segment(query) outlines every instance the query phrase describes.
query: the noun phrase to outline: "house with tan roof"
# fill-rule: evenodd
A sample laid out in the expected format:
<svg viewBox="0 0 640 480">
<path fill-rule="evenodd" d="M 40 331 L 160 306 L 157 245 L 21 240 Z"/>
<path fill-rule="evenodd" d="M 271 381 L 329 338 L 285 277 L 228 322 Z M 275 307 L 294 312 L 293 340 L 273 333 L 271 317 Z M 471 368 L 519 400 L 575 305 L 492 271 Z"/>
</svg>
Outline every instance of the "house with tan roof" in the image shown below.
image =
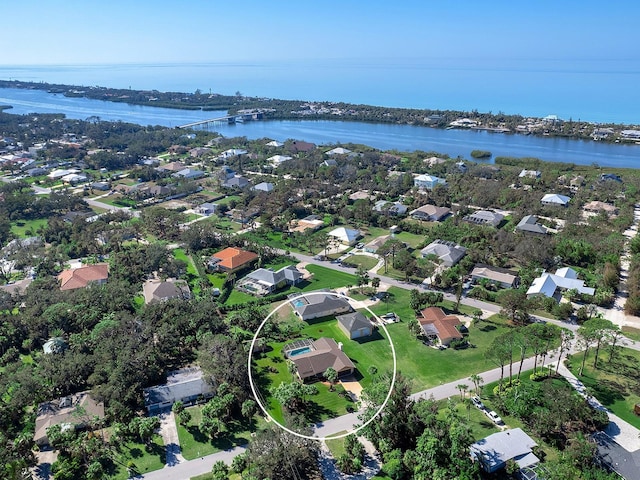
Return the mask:
<svg viewBox="0 0 640 480">
<path fill-rule="evenodd" d="M 48 445 L 47 429 L 55 425 L 62 425 L 67 428 L 83 429 L 94 418 L 105 418 L 104 404 L 98 401 L 91 396 L 90 392 L 85 391 L 40 404 L 37 410 L 37 415 L 35 425 L 34 441 L 41 446 Z"/>
<path fill-rule="evenodd" d="M 189 299 L 191 296 L 190 288 L 185 280 L 168 279 L 165 281 L 155 278 L 146 281 L 143 285 L 143 293 L 145 304 L 159 303 L 174 298 Z"/>
<path fill-rule="evenodd" d="M 598 201 L 591 201 L 584 205 L 583 208 L 584 211 L 589 213 L 598 214 L 601 212 L 605 212 L 608 216 L 613 216 L 618 214 L 618 208 L 613 205 L 604 202 Z"/>
<path fill-rule="evenodd" d="M 415 209 L 410 212 L 411 217 L 418 220 L 427 221 L 441 221 L 451 214 L 451 209 L 447 207 L 440 207 L 433 205 L 427 204 Z"/>
<path fill-rule="evenodd" d="M 102 263 L 62 271 L 57 277 L 60 282 L 60 290 L 69 290 L 86 287 L 90 284 L 96 284 L 100 285 L 106 283 L 108 276 L 108 264 Z"/>
<path fill-rule="evenodd" d="M 476 265 L 471 273 L 471 277 L 474 282 L 485 280 L 495 284 L 503 288 L 516 288 L 519 282 L 517 275 L 506 269 L 491 266 L 482 264 L 476 264 Z"/>
<path fill-rule="evenodd" d="M 235 272 L 244 268 L 249 267 L 252 263 L 258 259 L 258 254 L 233 247 L 229 247 L 211 256 L 209 263 L 209 267 L 215 270 L 228 273 Z"/>
<path fill-rule="evenodd" d="M 421 311 L 421 316 L 418 320 L 426 337 L 432 340 L 436 339 L 443 345 L 448 345 L 452 340 L 457 339 L 461 340 L 463 336 L 457 328 L 461 323 L 458 317 L 454 315 L 446 315 L 442 309 L 438 307 L 429 307 Z"/>
<path fill-rule="evenodd" d="M 337 372 L 339 376 L 352 374 L 355 369 L 355 365 L 341 349 L 334 339 L 323 337 L 311 342 L 307 342 L 303 347 L 295 349 L 284 347 L 285 356 L 295 364 L 298 377 L 303 381 L 314 378 L 322 377 L 328 368 L 332 368 Z"/>
</svg>

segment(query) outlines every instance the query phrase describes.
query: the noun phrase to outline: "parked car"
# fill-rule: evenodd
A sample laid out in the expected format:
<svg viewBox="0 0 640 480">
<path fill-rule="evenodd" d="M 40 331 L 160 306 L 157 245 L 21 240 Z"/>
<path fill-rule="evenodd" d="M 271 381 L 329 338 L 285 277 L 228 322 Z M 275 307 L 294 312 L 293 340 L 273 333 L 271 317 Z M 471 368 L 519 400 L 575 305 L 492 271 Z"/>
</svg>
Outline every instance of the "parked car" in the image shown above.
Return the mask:
<svg viewBox="0 0 640 480">
<path fill-rule="evenodd" d="M 485 407 L 481 400 L 479 396 L 474 396 L 470 398 L 472 402 L 478 409 L 482 410 L 485 410 Z"/>
<path fill-rule="evenodd" d="M 494 411 L 492 410 L 490 411 L 485 411 L 485 413 L 495 424 L 499 425 L 503 425 L 504 423 L 500 416 Z"/>
<path fill-rule="evenodd" d="M 358 249 L 362 249 L 364 247 L 364 243 L 359 243 L 355 245 L 355 248 Z"/>
</svg>

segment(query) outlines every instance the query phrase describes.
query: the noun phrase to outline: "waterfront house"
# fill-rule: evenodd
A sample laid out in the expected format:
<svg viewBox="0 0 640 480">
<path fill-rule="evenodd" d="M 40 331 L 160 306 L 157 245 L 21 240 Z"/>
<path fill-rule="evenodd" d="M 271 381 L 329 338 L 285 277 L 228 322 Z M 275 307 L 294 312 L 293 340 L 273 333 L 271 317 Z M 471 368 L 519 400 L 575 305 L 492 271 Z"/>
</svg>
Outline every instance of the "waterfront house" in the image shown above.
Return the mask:
<svg viewBox="0 0 640 480">
<path fill-rule="evenodd" d="M 307 153 L 311 151 L 316 148 L 316 145 L 312 143 L 301 141 L 292 141 L 288 147 L 289 151 L 293 154 L 301 153 Z"/>
<path fill-rule="evenodd" d="M 519 173 L 518 177 L 521 178 L 526 178 L 539 179 L 541 176 L 541 172 L 536 170 L 528 170 L 524 169 Z"/>
</svg>

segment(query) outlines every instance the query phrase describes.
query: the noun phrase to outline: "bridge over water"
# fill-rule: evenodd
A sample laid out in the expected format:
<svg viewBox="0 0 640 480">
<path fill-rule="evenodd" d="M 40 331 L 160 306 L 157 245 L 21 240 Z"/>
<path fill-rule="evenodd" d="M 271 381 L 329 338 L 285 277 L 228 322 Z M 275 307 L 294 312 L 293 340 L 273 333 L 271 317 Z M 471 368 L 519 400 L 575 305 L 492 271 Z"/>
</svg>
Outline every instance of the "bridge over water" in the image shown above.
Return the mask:
<svg viewBox="0 0 640 480">
<path fill-rule="evenodd" d="M 231 123 L 241 122 L 255 120 L 259 120 L 263 118 L 263 113 L 259 111 L 257 112 L 233 114 L 215 118 L 197 121 L 177 126 L 176 128 L 192 128 L 198 126 L 202 126 L 204 127 L 210 124 L 220 123 L 224 122 Z"/>
</svg>

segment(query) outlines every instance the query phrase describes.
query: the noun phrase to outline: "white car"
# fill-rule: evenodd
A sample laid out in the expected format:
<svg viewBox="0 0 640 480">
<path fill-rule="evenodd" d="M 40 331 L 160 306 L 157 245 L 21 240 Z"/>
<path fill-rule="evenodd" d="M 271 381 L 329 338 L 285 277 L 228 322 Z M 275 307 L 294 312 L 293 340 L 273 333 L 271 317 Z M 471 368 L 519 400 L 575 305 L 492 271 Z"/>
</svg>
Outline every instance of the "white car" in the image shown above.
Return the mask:
<svg viewBox="0 0 640 480">
<path fill-rule="evenodd" d="M 478 409 L 482 410 L 485 410 L 485 407 L 481 400 L 479 396 L 474 396 L 470 398 L 472 402 Z"/>
<path fill-rule="evenodd" d="M 503 425 L 504 423 L 500 416 L 494 411 L 492 410 L 490 411 L 485 411 L 485 413 L 495 424 L 499 425 Z"/>
</svg>

